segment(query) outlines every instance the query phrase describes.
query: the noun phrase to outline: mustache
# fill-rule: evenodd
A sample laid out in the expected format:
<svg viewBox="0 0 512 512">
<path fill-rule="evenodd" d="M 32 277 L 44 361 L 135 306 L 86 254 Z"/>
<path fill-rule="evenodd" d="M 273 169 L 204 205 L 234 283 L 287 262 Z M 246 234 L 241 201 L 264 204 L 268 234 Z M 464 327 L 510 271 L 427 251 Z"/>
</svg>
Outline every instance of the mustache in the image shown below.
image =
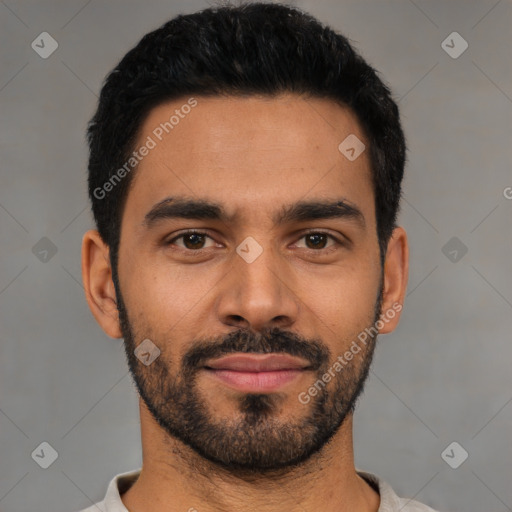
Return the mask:
<svg viewBox="0 0 512 512">
<path fill-rule="evenodd" d="M 289 355 L 304 358 L 311 364 L 311 370 L 317 370 L 327 366 L 331 353 L 327 346 L 319 339 L 306 339 L 298 334 L 285 331 L 275 327 L 262 330 L 258 333 L 245 329 L 239 329 L 211 340 L 202 340 L 196 341 L 183 357 L 182 366 L 185 373 L 192 373 L 201 368 L 208 360 L 218 358 L 233 353 L 285 353 Z"/>
</svg>

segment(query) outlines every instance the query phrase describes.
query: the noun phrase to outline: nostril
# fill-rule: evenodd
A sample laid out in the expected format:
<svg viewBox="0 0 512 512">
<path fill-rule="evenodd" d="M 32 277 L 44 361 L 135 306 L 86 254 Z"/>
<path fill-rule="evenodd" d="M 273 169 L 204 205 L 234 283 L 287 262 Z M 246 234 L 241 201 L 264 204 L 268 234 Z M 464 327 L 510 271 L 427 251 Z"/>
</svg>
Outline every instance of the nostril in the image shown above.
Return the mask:
<svg viewBox="0 0 512 512">
<path fill-rule="evenodd" d="M 239 315 L 229 315 L 229 323 L 238 326 L 248 326 L 248 322 L 245 319 L 245 318 Z"/>
</svg>

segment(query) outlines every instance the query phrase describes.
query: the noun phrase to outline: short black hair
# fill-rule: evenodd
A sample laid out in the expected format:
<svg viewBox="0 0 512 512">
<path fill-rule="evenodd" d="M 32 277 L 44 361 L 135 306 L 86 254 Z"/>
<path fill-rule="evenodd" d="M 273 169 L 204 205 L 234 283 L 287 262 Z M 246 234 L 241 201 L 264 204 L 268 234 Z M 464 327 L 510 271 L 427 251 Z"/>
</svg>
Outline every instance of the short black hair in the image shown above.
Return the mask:
<svg viewBox="0 0 512 512">
<path fill-rule="evenodd" d="M 311 97 L 326 98 L 351 109 L 355 114 L 367 139 L 372 175 L 379 246 L 383 262 L 388 241 L 396 223 L 406 156 L 406 145 L 399 117 L 399 111 L 388 87 L 381 81 L 376 72 L 353 48 L 347 38 L 321 23 L 311 16 L 289 5 L 259 2 L 209 8 L 190 14 L 177 16 L 143 37 L 137 45 L 127 53 L 106 78 L 101 91 L 97 110 L 89 124 L 87 134 L 90 152 L 88 171 L 88 184 L 94 219 L 100 235 L 109 248 L 111 266 L 116 277 L 122 214 L 134 172 L 124 173 L 123 180 L 115 175 L 131 156 L 142 123 L 151 109 L 164 102 L 189 96 L 264 95 L 272 97 L 284 93 L 295 93 Z M 105 184 L 110 181 L 108 194 Z"/>
</svg>

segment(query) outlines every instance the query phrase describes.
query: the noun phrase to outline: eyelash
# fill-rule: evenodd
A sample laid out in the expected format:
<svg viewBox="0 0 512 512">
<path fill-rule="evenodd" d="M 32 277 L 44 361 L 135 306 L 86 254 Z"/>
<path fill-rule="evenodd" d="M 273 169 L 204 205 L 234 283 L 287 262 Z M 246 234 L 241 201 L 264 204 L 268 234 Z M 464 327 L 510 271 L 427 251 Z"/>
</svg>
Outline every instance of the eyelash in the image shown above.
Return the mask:
<svg viewBox="0 0 512 512">
<path fill-rule="evenodd" d="M 305 250 L 316 256 L 317 255 L 319 256 L 327 254 L 337 249 L 337 246 L 343 246 L 343 242 L 331 234 L 327 232 L 320 230 L 311 229 L 301 235 L 298 240 L 300 240 L 311 234 L 321 234 L 326 236 L 336 242 L 336 245 L 320 249 L 315 249 L 305 248 Z M 195 234 L 204 236 L 213 240 L 213 238 L 203 231 L 197 230 L 189 230 L 181 233 L 165 243 L 166 246 L 170 246 L 177 240 L 191 234 Z M 191 255 L 200 255 L 209 248 L 196 249 L 196 250 L 179 247 L 175 250 L 179 250 L 188 253 Z"/>
</svg>

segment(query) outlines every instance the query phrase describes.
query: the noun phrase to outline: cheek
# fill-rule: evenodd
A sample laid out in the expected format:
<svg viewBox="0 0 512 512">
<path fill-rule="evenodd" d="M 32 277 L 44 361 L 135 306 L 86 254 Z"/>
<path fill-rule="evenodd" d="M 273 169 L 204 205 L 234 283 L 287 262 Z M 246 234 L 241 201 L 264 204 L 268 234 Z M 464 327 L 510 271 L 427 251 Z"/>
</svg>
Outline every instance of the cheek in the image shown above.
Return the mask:
<svg viewBox="0 0 512 512">
<path fill-rule="evenodd" d="M 199 320 L 205 304 L 215 290 L 215 285 L 220 278 L 213 269 L 206 271 L 194 270 L 193 264 L 183 268 L 170 264 L 161 264 L 141 265 L 135 262 L 133 266 L 127 273 L 126 284 L 123 288 L 127 307 L 137 325 L 150 329 L 155 335 L 166 336 L 176 336 L 188 323 L 190 327 L 191 318 L 193 323 Z"/>
<path fill-rule="evenodd" d="M 301 294 L 304 302 L 318 320 L 319 326 L 325 333 L 328 339 L 334 339 L 335 343 L 354 337 L 367 327 L 373 323 L 379 285 L 379 274 L 372 272 L 363 273 L 360 269 L 352 268 L 346 268 L 330 274 L 328 280 L 318 280 L 310 281 Z"/>
</svg>

